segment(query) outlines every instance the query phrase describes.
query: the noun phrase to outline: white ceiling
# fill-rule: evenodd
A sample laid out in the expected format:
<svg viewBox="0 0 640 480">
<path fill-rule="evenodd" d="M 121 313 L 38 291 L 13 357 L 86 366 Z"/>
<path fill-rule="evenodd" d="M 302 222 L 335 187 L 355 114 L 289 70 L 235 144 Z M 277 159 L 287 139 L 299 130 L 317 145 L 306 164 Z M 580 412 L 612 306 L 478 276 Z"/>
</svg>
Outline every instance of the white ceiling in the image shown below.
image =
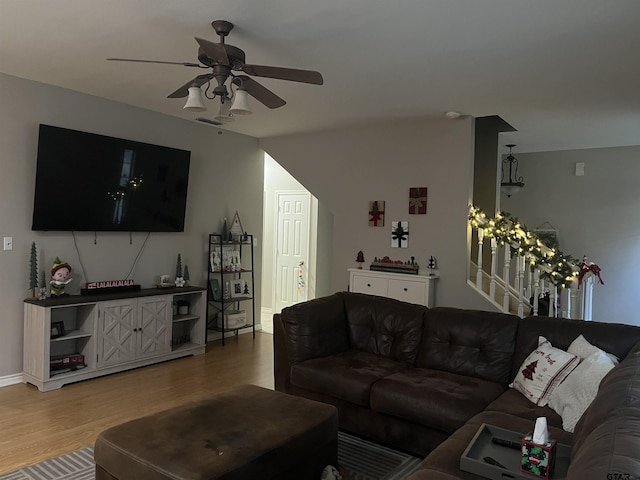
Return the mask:
<svg viewBox="0 0 640 480">
<path fill-rule="evenodd" d="M 394 122 L 405 118 L 438 117 L 451 110 L 474 116 L 498 115 L 519 131 L 502 135 L 502 143 L 517 143 L 516 152 L 640 144 L 640 0 L 163 0 L 0 0 L 0 72 L 90 94 L 183 118 L 202 116 L 183 111 L 184 99 L 166 99 L 167 95 L 206 70 L 170 65 L 107 62 L 107 56 L 187 62 L 197 61 L 196 35 L 217 42 L 218 38 L 209 22 L 220 18 L 236 24 L 226 42 L 245 50 L 247 63 L 317 70 L 324 75 L 324 86 L 302 84 L 254 77 L 288 102 L 283 108 L 270 110 L 253 100 L 254 115 L 237 119 L 228 129 L 256 137 L 276 136 L 379 121 Z M 213 107 L 203 115 L 214 116 Z"/>
</svg>

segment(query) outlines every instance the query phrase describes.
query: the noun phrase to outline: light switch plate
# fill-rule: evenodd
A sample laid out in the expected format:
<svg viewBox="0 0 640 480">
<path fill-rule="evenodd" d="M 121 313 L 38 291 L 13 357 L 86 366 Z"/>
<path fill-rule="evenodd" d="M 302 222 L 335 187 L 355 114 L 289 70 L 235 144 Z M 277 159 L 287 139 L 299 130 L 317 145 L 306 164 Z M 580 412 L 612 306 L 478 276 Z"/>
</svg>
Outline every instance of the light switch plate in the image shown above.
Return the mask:
<svg viewBox="0 0 640 480">
<path fill-rule="evenodd" d="M 3 243 L 4 247 L 3 247 L 5 251 L 10 250 L 12 250 L 13 244 L 13 242 L 12 237 L 4 237 Z"/>
</svg>

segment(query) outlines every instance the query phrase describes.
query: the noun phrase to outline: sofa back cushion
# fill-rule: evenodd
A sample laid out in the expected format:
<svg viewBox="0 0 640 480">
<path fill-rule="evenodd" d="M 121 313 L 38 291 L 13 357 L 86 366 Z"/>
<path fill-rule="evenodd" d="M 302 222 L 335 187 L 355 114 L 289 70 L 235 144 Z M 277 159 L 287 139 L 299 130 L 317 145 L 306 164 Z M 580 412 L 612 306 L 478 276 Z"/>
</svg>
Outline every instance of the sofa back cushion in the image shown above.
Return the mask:
<svg viewBox="0 0 640 480">
<path fill-rule="evenodd" d="M 571 464 L 566 478 L 640 478 L 640 403 L 640 344 L 638 344 L 619 365 L 612 369 L 601 382 L 596 397 L 577 424 L 575 430 Z"/>
<path fill-rule="evenodd" d="M 356 293 L 341 292 L 345 306 L 351 348 L 383 356 L 414 366 L 421 339 L 423 320 L 427 307 L 408 303 L 388 298 Z"/>
<path fill-rule="evenodd" d="M 427 311 L 421 347 L 416 366 L 451 372 L 497 382 L 506 385 L 510 382 L 511 367 L 519 318 L 508 314 L 443 307 L 435 307 Z"/>
<path fill-rule="evenodd" d="M 344 302 L 342 297 L 338 294 L 328 296 L 297 304 L 283 309 L 281 313 L 281 317 L 287 340 L 287 349 L 290 363 L 294 364 L 312 358 L 328 356 L 348 350 L 349 346 Z"/>
<path fill-rule="evenodd" d="M 573 341 L 581 334 L 590 343 L 603 350 L 616 356 L 621 360 L 626 357 L 633 346 L 640 341 L 640 327 L 629 325 L 538 316 L 520 318 L 511 378 L 515 378 L 519 368 L 524 360 L 538 346 L 538 336 L 544 336 L 555 347 L 566 351 Z"/>
</svg>

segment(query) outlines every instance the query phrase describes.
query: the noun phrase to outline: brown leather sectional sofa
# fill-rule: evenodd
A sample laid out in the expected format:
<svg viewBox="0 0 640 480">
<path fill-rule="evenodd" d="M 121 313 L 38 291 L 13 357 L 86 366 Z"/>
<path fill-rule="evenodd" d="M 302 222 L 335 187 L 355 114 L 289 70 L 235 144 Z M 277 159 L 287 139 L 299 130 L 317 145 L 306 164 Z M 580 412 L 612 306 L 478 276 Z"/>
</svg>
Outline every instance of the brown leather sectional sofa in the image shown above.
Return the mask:
<svg viewBox="0 0 640 480">
<path fill-rule="evenodd" d="M 459 469 L 459 458 L 483 422 L 525 434 L 531 430 L 537 417 L 546 415 L 551 437 L 573 447 L 568 479 L 640 479 L 640 326 L 540 317 L 521 318 L 507 314 L 440 307 L 431 309 L 386 298 L 346 292 L 340 293 L 296 305 L 274 316 L 275 385 L 277 390 L 333 404 L 338 408 L 340 428 L 380 443 L 426 457 L 412 479 L 481 479 Z M 573 434 L 563 431 L 561 417 L 549 407 L 538 407 L 517 391 L 508 387 L 525 359 L 537 345 L 539 335 L 546 337 L 555 347 L 565 350 L 580 333 L 592 344 L 619 357 L 620 363 L 603 379 L 596 397 L 577 425 Z"/>
</svg>

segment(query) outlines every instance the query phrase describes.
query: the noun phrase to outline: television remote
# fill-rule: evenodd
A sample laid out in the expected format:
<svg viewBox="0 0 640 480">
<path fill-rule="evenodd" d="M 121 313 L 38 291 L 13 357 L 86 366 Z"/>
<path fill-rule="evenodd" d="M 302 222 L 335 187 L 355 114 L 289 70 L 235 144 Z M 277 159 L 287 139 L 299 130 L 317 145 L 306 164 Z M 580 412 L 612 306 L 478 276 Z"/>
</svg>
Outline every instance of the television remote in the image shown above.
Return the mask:
<svg viewBox="0 0 640 480">
<path fill-rule="evenodd" d="M 515 449 L 519 450 L 521 447 L 521 443 L 514 441 L 493 437 L 491 441 L 492 441 L 492 443 L 506 447 Z"/>
</svg>

